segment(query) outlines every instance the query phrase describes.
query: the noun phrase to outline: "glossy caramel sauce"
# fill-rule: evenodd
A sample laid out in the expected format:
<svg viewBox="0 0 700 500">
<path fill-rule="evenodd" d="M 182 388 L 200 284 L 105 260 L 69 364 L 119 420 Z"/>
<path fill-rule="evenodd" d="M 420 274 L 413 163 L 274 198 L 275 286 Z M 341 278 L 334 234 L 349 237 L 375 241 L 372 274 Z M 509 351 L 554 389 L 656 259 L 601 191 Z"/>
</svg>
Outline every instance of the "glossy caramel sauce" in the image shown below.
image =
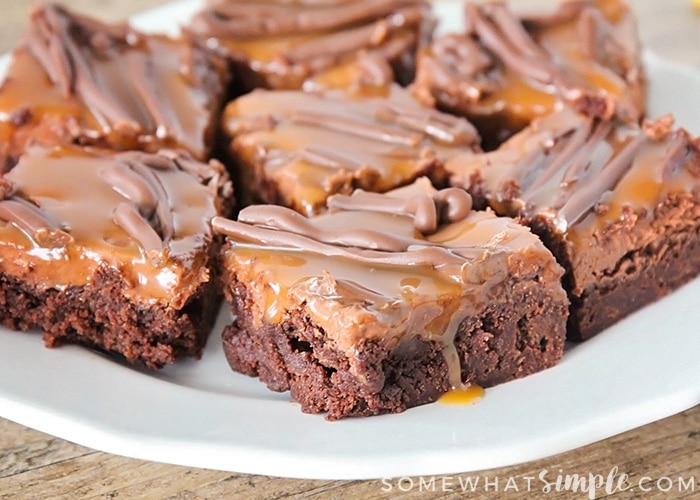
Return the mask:
<svg viewBox="0 0 700 500">
<path fill-rule="evenodd" d="M 452 389 L 441 396 L 438 400 L 439 403 L 447 405 L 457 405 L 464 406 L 474 404 L 484 397 L 485 391 L 483 388 L 477 385 L 471 384 L 464 388 Z"/>
</svg>

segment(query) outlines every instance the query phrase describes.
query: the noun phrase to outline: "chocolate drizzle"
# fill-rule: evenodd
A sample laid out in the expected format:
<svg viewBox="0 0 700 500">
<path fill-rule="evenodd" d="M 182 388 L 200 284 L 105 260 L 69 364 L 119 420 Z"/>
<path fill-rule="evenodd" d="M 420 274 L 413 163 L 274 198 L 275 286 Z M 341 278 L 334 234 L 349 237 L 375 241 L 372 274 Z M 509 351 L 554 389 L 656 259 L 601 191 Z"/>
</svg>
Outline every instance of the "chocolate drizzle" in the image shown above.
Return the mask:
<svg viewBox="0 0 700 500">
<path fill-rule="evenodd" d="M 346 26 L 357 25 L 367 21 L 393 13 L 392 17 L 405 23 L 416 17 L 411 13 L 417 9 L 410 4 L 419 5 L 423 3 L 413 0 L 363 0 L 354 2 L 339 3 L 335 2 L 325 4 L 318 2 L 305 4 L 303 9 L 290 9 L 289 6 L 278 3 L 222 1 L 212 2 L 208 8 L 198 14 L 197 24 L 206 24 L 210 35 L 216 37 L 249 38 L 272 35 L 278 36 L 321 31 L 326 32 Z"/>
<path fill-rule="evenodd" d="M 613 189 L 622 176 L 630 167 L 640 147 L 647 139 L 645 135 L 641 134 L 629 141 L 625 147 L 610 161 L 606 162 L 598 172 L 592 172 L 589 177 L 593 177 L 587 185 L 580 183 L 581 187 L 576 191 L 560 209 L 561 216 L 570 224 L 574 224 L 578 221 L 601 200 L 603 194 Z"/>
<path fill-rule="evenodd" d="M 478 142 L 479 138 L 477 131 L 470 123 L 462 119 L 426 108 L 410 108 L 389 104 L 385 106 L 380 106 L 374 115 L 378 120 L 395 124 L 406 129 L 420 132 L 440 142 L 447 144 L 470 146 Z"/>
<path fill-rule="evenodd" d="M 76 93 L 87 105 L 104 128 L 113 128 L 118 125 L 141 129 L 137 119 L 128 115 L 116 96 L 101 84 L 95 74 L 95 69 L 91 61 L 99 53 L 118 52 L 129 45 L 128 39 L 138 37 L 125 26 L 111 26 L 80 16 L 73 15 L 59 5 L 50 3 L 33 10 L 26 39 L 28 47 L 41 63 L 53 82 L 61 88 L 65 99 Z M 93 52 L 88 57 L 85 52 Z"/>
<path fill-rule="evenodd" d="M 307 63 L 311 66 L 318 65 L 324 66 L 324 58 L 330 58 L 329 47 L 337 54 L 352 53 L 375 46 L 380 47 L 397 30 L 403 29 L 405 21 L 411 18 L 407 15 L 422 12 L 418 7 L 404 12 L 398 12 L 387 20 L 376 21 L 370 24 L 353 28 L 350 28 L 299 44 L 284 51 L 282 57 L 289 64 L 295 65 Z"/>
<path fill-rule="evenodd" d="M 212 226 L 217 233 L 224 234 L 231 238 L 274 248 L 295 248 L 312 252 L 329 257 L 342 257 L 365 263 L 403 266 L 418 265 L 426 265 L 432 267 L 448 264 L 458 265 L 464 262 L 464 258 L 447 249 L 422 240 L 406 238 L 396 235 L 390 235 L 371 230 L 320 230 L 302 216 L 292 210 L 283 207 L 261 206 L 245 208 L 241 213 L 245 221 L 239 217 L 239 222 L 219 217 L 213 219 Z M 274 213 L 275 218 L 274 225 L 257 224 L 258 216 L 269 221 L 268 216 Z"/>
<path fill-rule="evenodd" d="M 78 153 L 71 149 L 58 148 L 51 150 L 37 148 L 28 154 L 29 169 L 42 162 L 60 161 L 70 163 L 71 159 L 82 164 L 79 168 L 94 168 L 94 180 L 88 179 L 84 182 L 93 183 L 91 189 L 117 193 L 116 197 L 112 195 L 113 203 L 99 209 L 105 219 L 94 221 L 107 229 L 111 221 L 135 241 L 142 252 L 157 268 L 167 260 L 173 240 L 182 236 L 176 236 L 176 220 L 173 212 L 183 195 L 183 183 L 192 183 L 192 191 L 204 185 L 212 198 L 219 195 L 230 196 L 230 190 L 222 166 L 216 163 L 209 165 L 197 162 L 188 154 L 168 150 L 161 154 L 152 154 L 134 151 L 114 154 L 107 156 L 99 151 Z M 3 198 L 0 202 L 0 219 L 11 223 L 21 230 L 38 246 L 49 248 L 65 247 L 74 240 L 72 223 L 80 226 L 80 241 L 84 244 L 87 223 L 100 215 L 74 213 L 70 205 L 73 199 L 64 199 L 65 193 L 78 190 L 72 186 L 61 188 L 56 180 L 47 198 L 54 200 L 51 204 L 45 204 L 44 195 L 28 194 L 14 186 L 10 180 L 2 179 L 0 190 Z M 21 174 L 21 185 L 26 185 L 29 174 Z M 14 175 L 23 169 L 21 162 L 9 175 Z M 194 191 L 190 195 L 197 199 L 204 195 Z M 59 220 L 74 222 L 56 223 L 52 214 Z M 182 213 L 178 229 L 182 233 Z M 95 165 L 89 165 L 91 157 Z M 79 177 L 73 182 L 81 183 Z M 73 215 L 60 215 L 69 212 Z M 178 174 L 182 170 L 186 175 Z"/>
<path fill-rule="evenodd" d="M 141 245 L 144 252 L 152 256 L 158 261 L 164 260 L 163 252 L 174 237 L 175 228 L 169 195 L 159 176 L 159 172 L 177 169 L 183 170 L 196 177 L 201 183 L 214 185 L 215 190 L 221 187 L 223 168 L 218 164 L 209 165 L 195 161 L 192 157 L 184 153 L 165 149 L 162 153 L 152 154 L 134 151 L 119 153 L 114 156 L 115 162 L 108 165 L 100 171 L 100 176 L 125 198 L 130 202 L 121 203 L 114 211 L 114 221 Z M 153 254 L 154 250 L 160 254 Z"/>
<path fill-rule="evenodd" d="M 521 23 L 506 7 L 502 2 L 491 2 L 480 7 L 470 3 L 466 5 L 467 33 L 471 30 L 479 39 L 480 43 L 497 55 L 504 64 L 525 76 L 533 79 L 545 85 L 552 84 L 563 87 L 565 79 L 550 61 L 550 56 L 540 48 L 523 27 Z"/>
<path fill-rule="evenodd" d="M 114 213 L 115 223 L 137 240 L 146 253 L 164 249 L 173 236 L 174 226 L 167 193 L 152 169 L 163 170 L 174 168 L 173 162 L 162 157 L 140 153 L 130 152 L 116 155 L 117 163 L 108 165 L 99 173 L 110 185 L 132 203 L 122 203 L 116 207 Z"/>
<path fill-rule="evenodd" d="M 439 191 L 434 196 L 424 195 L 417 195 L 407 198 L 400 198 L 387 195 L 356 190 L 350 195 L 333 195 L 327 200 L 328 208 L 357 211 L 373 211 L 409 215 L 413 217 L 415 229 L 424 234 L 431 234 L 435 232 L 439 225 L 462 220 L 469 214 L 472 204 L 471 196 L 461 189 L 450 188 Z"/>
<path fill-rule="evenodd" d="M 4 178 L 0 178 L 0 220 L 13 224 L 40 247 L 47 248 L 63 248 L 72 241 L 72 237 L 37 206 L 21 197 L 12 182 Z"/>
<path fill-rule="evenodd" d="M 308 218 L 288 208 L 271 205 L 255 205 L 247 207 L 240 212 L 237 222 L 218 217 L 212 223 L 215 230 L 234 238 L 277 247 L 288 247 L 304 249 L 326 255 L 337 255 L 369 262 L 400 265 L 425 264 L 435 267 L 448 262 L 456 263 L 468 256 L 473 258 L 472 251 L 442 248 L 440 244 L 419 237 L 360 227 L 335 229 L 319 226 L 314 218 Z M 417 182 L 412 185 L 388 194 L 371 193 L 358 190 L 350 196 L 336 195 L 328 199 L 329 217 L 339 212 L 381 213 L 411 217 L 416 230 L 426 236 L 435 233 L 438 227 L 462 221 L 468 216 L 471 210 L 471 197 L 462 189 L 452 188 L 435 191 L 426 183 Z"/>
<path fill-rule="evenodd" d="M 325 148 L 319 147 L 306 147 L 300 153 L 300 158 L 309 164 L 336 169 L 359 170 L 363 165 L 353 159 Z"/>
<path fill-rule="evenodd" d="M 457 389 L 466 381 L 463 360 L 454 344 L 460 327 L 467 318 L 479 317 L 484 304 L 504 299 L 503 283 L 523 279 L 552 280 L 558 289 L 557 294 L 565 302 L 563 291 L 559 287 L 560 270 L 542 244 L 530 231 L 507 218 L 498 218 L 490 211 L 470 212 L 471 198 L 462 190 L 453 188 L 436 191 L 424 177 L 410 185 L 381 194 L 356 191 L 352 196 L 333 196 L 329 201 L 330 211 L 318 216 L 305 217 L 288 208 L 271 205 L 254 205 L 241 210 L 238 222 L 217 217 L 211 222 L 215 232 L 227 236 L 228 242 L 224 252 L 224 267 L 246 286 L 247 298 L 260 316 L 256 321 L 271 324 L 284 323 L 290 311 L 302 309 L 310 321 L 321 325 L 327 338 L 353 349 L 357 342 L 379 335 L 392 348 L 404 339 L 419 337 L 435 342 L 444 357 L 450 384 Z"/>
<path fill-rule="evenodd" d="M 13 224 L 35 242 L 38 246 L 46 248 L 64 248 L 72 241 L 72 237 L 68 233 L 64 231 L 43 212 L 33 204 L 17 196 L 13 196 L 0 201 L 0 219 Z"/>
<path fill-rule="evenodd" d="M 131 204 L 122 202 L 113 211 L 115 223 L 125 231 L 133 238 L 138 241 L 146 254 L 162 251 L 165 247 L 165 243 L 161 235 L 159 235 L 138 210 L 138 209 Z"/>
<path fill-rule="evenodd" d="M 380 142 L 384 142 L 406 146 L 417 146 L 423 137 L 419 134 L 413 133 L 395 128 L 385 127 L 343 117 L 328 113 L 305 111 L 296 111 L 290 116 L 290 120 L 294 123 L 319 128 L 329 129 L 337 132 L 355 135 L 364 138 Z"/>
</svg>

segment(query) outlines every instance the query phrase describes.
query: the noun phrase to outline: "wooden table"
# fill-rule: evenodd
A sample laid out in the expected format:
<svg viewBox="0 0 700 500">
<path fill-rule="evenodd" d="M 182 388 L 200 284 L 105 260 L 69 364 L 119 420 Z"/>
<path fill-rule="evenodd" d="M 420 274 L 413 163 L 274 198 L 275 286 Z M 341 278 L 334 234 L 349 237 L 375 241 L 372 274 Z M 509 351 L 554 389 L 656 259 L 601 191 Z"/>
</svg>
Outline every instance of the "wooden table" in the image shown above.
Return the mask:
<svg viewBox="0 0 700 500">
<path fill-rule="evenodd" d="M 530 498 L 541 489 L 541 484 L 529 479 L 547 470 L 553 480 L 557 474 L 598 474 L 605 477 L 617 470 L 616 479 L 623 473 L 629 476 L 627 484 L 634 489 L 619 495 L 624 498 L 636 498 L 647 488 L 646 497 L 688 498 L 700 496 L 700 405 L 680 414 L 586 447 L 546 459 L 507 468 L 439 477 L 421 491 L 418 479 L 398 481 L 323 481 L 282 479 L 174 466 L 120 457 L 97 451 L 49 436 L 0 418 L 0 498 L 220 498 L 273 498 L 311 496 L 322 498 L 390 498 L 400 495 L 409 498 L 424 498 L 459 496 L 460 480 L 480 478 L 481 482 L 469 498 Z M 634 4 L 639 13 L 642 39 L 664 57 L 700 67 L 700 16 L 692 11 L 689 0 L 677 0 L 664 2 L 635 0 Z M 165 0 L 82 0 L 65 2 L 87 13 L 109 20 L 116 20 L 139 10 L 165 3 Z M 0 15 L 0 53 L 9 50 L 19 38 L 27 11 L 33 0 L 3 0 Z M 571 498 L 569 491 L 551 491 L 546 498 Z M 606 495 L 599 489 L 597 499 Z M 528 481 L 532 481 L 532 491 L 528 491 Z"/>
</svg>

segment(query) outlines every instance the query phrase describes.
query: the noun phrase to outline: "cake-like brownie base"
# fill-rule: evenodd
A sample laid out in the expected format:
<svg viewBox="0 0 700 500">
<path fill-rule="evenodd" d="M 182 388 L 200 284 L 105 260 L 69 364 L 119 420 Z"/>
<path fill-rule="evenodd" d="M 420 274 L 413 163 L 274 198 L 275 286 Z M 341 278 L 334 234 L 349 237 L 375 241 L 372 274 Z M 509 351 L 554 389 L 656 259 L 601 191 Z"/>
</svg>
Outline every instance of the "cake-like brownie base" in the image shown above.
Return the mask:
<svg viewBox="0 0 700 500">
<path fill-rule="evenodd" d="M 656 210 L 650 223 L 640 216 L 631 228 L 612 228 L 582 257 L 583 261 L 572 266 L 572 251 L 544 220 L 536 219 L 530 223 L 533 232 L 539 235 L 566 271 L 563 281 L 571 302 L 568 333 L 571 340 L 586 340 L 642 307 L 652 303 L 696 277 L 700 271 L 700 194 L 680 193 L 669 196 Z M 637 241 L 648 241 L 645 245 L 631 248 L 617 261 L 598 272 L 597 280 L 589 283 L 584 281 L 577 269 L 597 268 L 596 260 L 602 260 L 608 254 L 623 241 L 630 238 L 629 234 L 634 234 Z M 625 237 L 621 231 L 630 233 Z"/>
<path fill-rule="evenodd" d="M 435 401 L 450 388 L 448 369 L 440 342 L 422 339 L 418 336 L 405 340 L 392 349 L 380 341 L 366 340 L 358 345 L 352 361 L 325 342 L 325 332 L 312 322 L 303 309 L 285 312 L 281 323 L 256 326 L 244 285 L 233 280 L 231 289 L 226 291 L 237 319 L 223 333 L 224 351 L 231 367 L 236 371 L 258 377 L 272 390 L 280 392 L 289 390 L 293 399 L 299 402 L 303 411 L 309 413 L 326 413 L 326 419 L 333 420 L 353 416 L 367 416 L 401 412 L 409 408 Z M 517 283 L 513 288 L 502 292 L 510 297 L 492 305 L 479 317 L 470 317 L 463 321 L 456 336 L 455 345 L 460 357 L 463 382 L 487 387 L 525 376 L 552 366 L 560 359 L 563 352 L 566 307 L 560 302 L 555 303 L 548 291 L 533 281 Z"/>
<path fill-rule="evenodd" d="M 46 347 L 53 347 L 68 343 L 85 345 L 113 354 L 121 354 L 128 362 L 156 370 L 185 356 L 199 357 L 213 325 L 220 302 L 219 288 L 210 283 L 201 285 L 180 311 L 164 306 L 153 306 L 134 303 L 123 296 L 124 281 L 115 271 L 105 267 L 99 270 L 93 282 L 85 286 L 70 286 L 64 290 L 42 289 L 28 285 L 7 274 L 0 274 L 0 323 L 9 328 L 20 330 L 43 330 Z"/>
</svg>

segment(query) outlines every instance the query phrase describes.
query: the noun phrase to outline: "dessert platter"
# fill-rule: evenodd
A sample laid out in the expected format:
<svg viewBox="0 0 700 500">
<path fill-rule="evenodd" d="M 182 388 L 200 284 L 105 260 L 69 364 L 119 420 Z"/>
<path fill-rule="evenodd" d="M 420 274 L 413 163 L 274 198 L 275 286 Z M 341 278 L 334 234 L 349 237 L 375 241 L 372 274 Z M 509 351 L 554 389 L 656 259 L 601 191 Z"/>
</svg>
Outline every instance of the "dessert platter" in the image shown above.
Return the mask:
<svg viewBox="0 0 700 500">
<path fill-rule="evenodd" d="M 500 6 L 466 9 L 460 1 L 434 1 L 434 19 L 423 1 L 348 3 L 340 15 L 290 16 L 280 4 L 261 14 L 254 8 L 187 0 L 137 15 L 130 21 L 140 34 L 94 22 L 52 5 L 34 10 L 28 46 L 0 59 L 0 75 L 10 75 L 0 90 L 0 193 L 0 239 L 8 243 L 2 273 L 3 325 L 0 329 L 0 416 L 79 444 L 121 455 L 176 464 L 247 473 L 318 479 L 360 479 L 464 472 L 511 465 L 574 449 L 674 414 L 700 403 L 698 237 L 700 166 L 700 72 L 663 61 L 624 38 L 634 29 L 624 3 L 599 1 L 600 8 L 523 15 L 524 24 Z M 9 112 L 7 108 L 27 94 L 20 77 L 41 67 L 46 69 L 45 101 Z M 102 80 L 79 53 L 124 54 L 110 80 Z M 330 22 L 337 51 L 329 59 L 323 36 L 297 42 L 295 30 L 313 30 Z M 470 404 L 449 404 L 439 396 L 484 387 L 485 395 Z M 572 18 L 590 47 L 567 53 Z M 271 26 L 283 40 L 283 65 L 266 45 Z M 161 35 L 176 36 L 185 25 L 186 49 Z M 213 284 L 221 280 L 225 301 L 218 310 Z M 521 77 L 551 91 L 523 90 Z M 81 32 L 57 51 L 55 39 Z M 179 59 L 184 80 L 167 72 Z M 377 15 L 366 26 L 359 22 L 373 8 Z M 164 67 L 154 67 L 143 54 L 154 54 Z M 596 40 L 611 40 L 602 56 Z M 60 202 L 67 197 L 78 201 L 67 210 Z M 217 110 L 221 110 L 221 131 L 214 131 Z M 63 117 L 74 112 L 80 125 Z M 178 102 L 164 113 L 163 102 Z"/>
</svg>

